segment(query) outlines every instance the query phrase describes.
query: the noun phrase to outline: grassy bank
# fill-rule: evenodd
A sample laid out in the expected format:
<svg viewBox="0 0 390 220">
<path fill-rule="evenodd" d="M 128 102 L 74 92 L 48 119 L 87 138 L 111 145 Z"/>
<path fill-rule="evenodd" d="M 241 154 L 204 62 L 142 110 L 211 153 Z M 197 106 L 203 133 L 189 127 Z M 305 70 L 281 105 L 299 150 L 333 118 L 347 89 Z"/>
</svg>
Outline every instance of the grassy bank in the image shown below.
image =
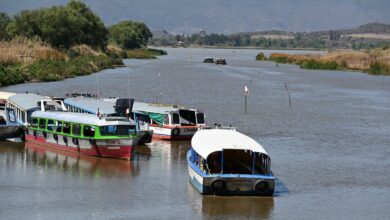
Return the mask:
<svg viewBox="0 0 390 220">
<path fill-rule="evenodd" d="M 268 59 L 269 60 L 274 61 L 278 63 L 285 63 L 298 64 L 301 68 L 312 69 L 337 70 L 353 70 L 366 72 L 373 75 L 390 75 L 390 48 L 379 48 L 374 50 L 366 51 L 337 51 L 331 52 L 324 54 L 296 54 L 276 53 L 272 53 Z"/>
<path fill-rule="evenodd" d="M 36 39 L 16 38 L 11 41 L 4 41 L 0 42 L 0 51 L 3 51 L 0 55 L 0 86 L 4 86 L 9 85 L 27 82 L 52 81 L 56 81 L 78 76 L 87 75 L 105 69 L 123 65 L 122 58 L 128 58 L 149 59 L 156 58 L 156 56 L 164 54 L 164 51 L 148 49 L 124 50 L 110 46 L 107 51 L 102 52 L 85 45 L 81 45 L 75 46 L 65 51 L 56 49 Z"/>
<path fill-rule="evenodd" d="M 156 59 L 158 55 L 159 56 L 168 54 L 166 52 L 166 51 L 156 49 L 146 48 L 134 49 L 130 50 L 122 49 L 113 45 L 109 45 L 108 48 L 111 54 L 115 54 L 115 55 L 124 59 Z"/>
</svg>

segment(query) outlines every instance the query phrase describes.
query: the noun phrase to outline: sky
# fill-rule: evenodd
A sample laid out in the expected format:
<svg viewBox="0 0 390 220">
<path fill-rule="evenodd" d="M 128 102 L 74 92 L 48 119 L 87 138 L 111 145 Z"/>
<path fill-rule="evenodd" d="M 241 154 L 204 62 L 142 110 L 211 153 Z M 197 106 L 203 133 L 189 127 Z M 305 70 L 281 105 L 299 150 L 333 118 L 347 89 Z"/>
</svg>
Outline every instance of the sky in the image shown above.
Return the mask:
<svg viewBox="0 0 390 220">
<path fill-rule="evenodd" d="M 354 28 L 363 24 L 375 22 L 390 24 L 390 0 L 195 0 L 83 0 L 96 14 L 100 16 L 107 25 L 111 25 L 123 20 L 135 20 L 144 22 L 153 30 L 166 30 L 172 33 L 196 33 L 203 30 L 209 33 L 223 33 L 250 32 L 268 30 L 303 31 L 311 31 L 350 28 Z M 0 0 L 0 11 L 13 15 L 21 10 L 67 4 L 68 0 Z"/>
</svg>

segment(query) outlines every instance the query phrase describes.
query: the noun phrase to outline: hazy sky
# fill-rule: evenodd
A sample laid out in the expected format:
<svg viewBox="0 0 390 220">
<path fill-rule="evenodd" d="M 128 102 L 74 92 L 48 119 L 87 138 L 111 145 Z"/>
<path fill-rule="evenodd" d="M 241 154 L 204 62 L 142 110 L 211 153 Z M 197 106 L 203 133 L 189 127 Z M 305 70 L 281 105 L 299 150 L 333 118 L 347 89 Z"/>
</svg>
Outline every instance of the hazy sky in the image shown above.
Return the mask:
<svg viewBox="0 0 390 220">
<path fill-rule="evenodd" d="M 351 28 L 370 22 L 390 23 L 390 0 L 194 0 L 85 0 L 86 4 L 102 18 L 109 25 L 127 19 L 143 21 L 153 30 L 166 30 L 177 33 L 190 33 L 204 30 L 208 32 L 229 33 L 243 31 L 256 31 L 274 29 L 296 31 L 326 30 L 330 29 Z M 0 0 L 0 10 L 12 14 L 24 9 L 29 9 L 62 4 L 66 4 L 68 0 Z"/>
</svg>

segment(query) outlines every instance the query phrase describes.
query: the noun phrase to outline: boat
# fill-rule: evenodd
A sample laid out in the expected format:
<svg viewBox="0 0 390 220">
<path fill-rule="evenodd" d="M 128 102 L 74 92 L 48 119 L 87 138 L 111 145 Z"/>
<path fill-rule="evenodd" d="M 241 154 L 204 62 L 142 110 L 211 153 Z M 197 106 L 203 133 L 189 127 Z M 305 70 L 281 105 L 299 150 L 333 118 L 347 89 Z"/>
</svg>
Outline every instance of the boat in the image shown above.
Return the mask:
<svg viewBox="0 0 390 220">
<path fill-rule="evenodd" d="M 18 139 L 24 136 L 24 127 L 18 123 L 16 119 L 15 110 L 10 108 L 6 107 L 7 101 L 9 97 L 15 95 L 14 93 L 2 92 L 0 92 L 0 140 L 5 140 Z"/>
<path fill-rule="evenodd" d="M 148 124 L 149 129 L 153 131 L 153 138 L 169 140 L 191 140 L 192 137 L 198 129 L 203 127 L 207 127 L 205 121 L 205 114 L 197 109 L 187 108 L 182 106 L 165 104 L 159 104 L 140 102 L 135 101 L 133 107 L 133 113 L 140 123 Z M 140 114 L 149 116 L 147 117 L 140 117 L 139 113 Z"/>
<path fill-rule="evenodd" d="M 19 93 L 8 97 L 6 107 L 16 110 L 15 111 L 16 120 L 21 124 L 27 125 L 32 122 L 31 121 L 31 114 L 35 111 L 39 111 L 43 109 L 40 105 L 41 101 L 50 99 L 49 97 L 43 96 L 37 94 L 31 93 Z"/>
<path fill-rule="evenodd" d="M 107 117 L 90 114 L 67 112 L 36 111 L 31 114 L 32 122 L 28 127 L 25 141 L 39 144 L 45 147 L 92 156 L 125 159 L 131 159 L 133 150 L 140 140 L 140 136 L 136 134 L 136 128 L 135 123 L 130 121 L 126 118 L 122 117 Z"/>
<path fill-rule="evenodd" d="M 214 63 L 214 59 L 211 57 L 205 57 L 203 61 L 203 63 Z"/>
<path fill-rule="evenodd" d="M 233 128 L 222 129 L 203 129 L 198 131 L 191 140 L 191 148 L 187 154 L 188 170 L 191 184 L 202 194 L 227 195 L 269 196 L 273 194 L 275 185 L 275 179 L 271 170 L 270 157 L 261 145 L 251 138 L 237 131 Z"/>
<path fill-rule="evenodd" d="M 147 126 L 145 127 L 144 123 L 139 123 L 138 118 L 134 118 L 131 114 L 131 111 L 133 107 L 134 99 L 123 99 L 115 98 L 99 99 L 91 95 L 82 95 L 76 96 L 80 93 L 67 94 L 67 96 L 71 98 L 66 98 L 64 101 L 65 106 L 69 112 L 81 113 L 85 113 L 97 115 L 101 115 L 107 117 L 127 117 L 129 121 L 134 121 L 136 125 L 136 130 L 137 134 L 141 136 L 140 144 L 150 143 L 152 140 L 153 131 L 150 130 Z"/>
<path fill-rule="evenodd" d="M 226 65 L 227 63 L 225 58 L 219 58 L 215 59 L 215 64 Z"/>
</svg>

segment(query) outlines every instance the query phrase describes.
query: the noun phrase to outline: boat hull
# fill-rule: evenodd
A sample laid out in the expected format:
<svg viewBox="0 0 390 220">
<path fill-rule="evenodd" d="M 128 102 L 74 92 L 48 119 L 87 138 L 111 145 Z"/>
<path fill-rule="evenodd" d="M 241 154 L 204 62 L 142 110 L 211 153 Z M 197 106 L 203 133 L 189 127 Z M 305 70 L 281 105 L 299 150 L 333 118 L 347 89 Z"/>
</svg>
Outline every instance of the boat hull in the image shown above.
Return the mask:
<svg viewBox="0 0 390 220">
<path fill-rule="evenodd" d="M 192 184 L 201 194 L 210 195 L 238 196 L 272 196 L 274 192 L 275 182 L 273 176 L 259 175 L 250 175 L 228 174 L 214 174 L 208 175 L 203 172 L 196 167 L 189 159 L 190 151 L 187 156 L 189 177 Z"/>
<path fill-rule="evenodd" d="M 178 141 L 183 140 L 190 140 L 199 128 L 199 126 L 157 126 L 149 125 L 149 129 L 153 131 L 153 138 L 157 139 L 168 140 L 176 140 Z"/>
<path fill-rule="evenodd" d="M 131 138 L 103 140 L 95 139 L 80 138 L 76 139 L 57 134 L 47 133 L 44 136 L 44 133 L 39 131 L 35 132 L 28 130 L 26 137 L 26 141 L 31 143 L 38 144 L 44 147 L 50 148 L 63 151 L 76 153 L 84 155 L 100 157 L 104 157 L 130 160 L 133 155 L 134 146 L 138 144 L 139 138 Z"/>
<path fill-rule="evenodd" d="M 23 126 L 15 125 L 4 125 L 0 126 L 0 140 L 4 140 L 12 138 L 17 138 L 22 137 L 24 132 L 23 129 L 24 129 Z"/>
</svg>

